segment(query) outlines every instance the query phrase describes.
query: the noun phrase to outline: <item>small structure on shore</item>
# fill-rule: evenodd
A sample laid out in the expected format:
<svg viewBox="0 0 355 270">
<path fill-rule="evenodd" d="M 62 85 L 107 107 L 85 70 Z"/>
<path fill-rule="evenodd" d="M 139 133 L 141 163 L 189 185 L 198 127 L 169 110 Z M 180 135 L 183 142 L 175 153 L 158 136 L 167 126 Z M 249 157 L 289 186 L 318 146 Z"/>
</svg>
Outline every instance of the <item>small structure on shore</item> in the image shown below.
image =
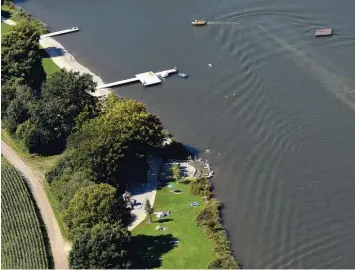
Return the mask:
<svg viewBox="0 0 355 270">
<path fill-rule="evenodd" d="M 42 35 L 39 37 L 42 38 L 56 36 L 65 34 L 79 31 L 79 28 L 77 27 L 70 27 L 70 28 L 63 30 L 50 33 Z"/>
<path fill-rule="evenodd" d="M 327 28 L 329 29 L 322 29 L 316 30 L 315 35 L 315 37 L 330 36 L 333 34 L 333 29 L 331 28 Z"/>
</svg>

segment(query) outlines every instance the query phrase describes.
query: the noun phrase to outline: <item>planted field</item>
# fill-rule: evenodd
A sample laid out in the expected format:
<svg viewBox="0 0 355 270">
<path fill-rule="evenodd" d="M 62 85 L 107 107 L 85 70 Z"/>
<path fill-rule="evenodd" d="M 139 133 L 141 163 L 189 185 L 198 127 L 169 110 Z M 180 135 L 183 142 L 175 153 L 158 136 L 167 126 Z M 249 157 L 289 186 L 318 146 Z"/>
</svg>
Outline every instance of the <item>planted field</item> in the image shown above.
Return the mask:
<svg viewBox="0 0 355 270">
<path fill-rule="evenodd" d="M 36 206 L 31 194 L 22 176 L 10 165 L 2 157 L 1 172 L 1 210 L 2 217 L 1 240 L 1 250 L 2 268 L 11 269 L 42 269 L 49 268 L 48 258 L 49 258 L 45 243 L 43 234 L 41 229 L 44 229 L 41 220 L 36 211 Z"/>
</svg>

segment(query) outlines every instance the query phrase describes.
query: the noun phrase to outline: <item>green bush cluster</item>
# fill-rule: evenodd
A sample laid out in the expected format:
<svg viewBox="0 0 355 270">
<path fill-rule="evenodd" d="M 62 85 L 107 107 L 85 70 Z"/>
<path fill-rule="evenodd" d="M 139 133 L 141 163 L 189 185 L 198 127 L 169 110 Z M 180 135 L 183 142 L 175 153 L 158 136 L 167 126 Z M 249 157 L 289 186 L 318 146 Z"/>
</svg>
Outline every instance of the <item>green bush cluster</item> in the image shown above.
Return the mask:
<svg viewBox="0 0 355 270">
<path fill-rule="evenodd" d="M 214 242 L 215 246 L 213 252 L 217 259 L 212 262 L 208 266 L 208 268 L 219 269 L 239 269 L 239 265 L 232 253 L 231 249 L 231 245 L 226 232 L 221 224 L 220 213 L 221 204 L 215 199 L 210 199 L 206 204 L 199 214 L 196 219 L 197 225 L 202 226 L 204 231 L 208 237 L 210 239 Z"/>
<path fill-rule="evenodd" d="M 181 169 L 179 164 L 173 164 L 171 168 L 171 171 L 172 179 L 175 181 L 179 180 L 181 177 Z"/>
<path fill-rule="evenodd" d="M 203 197 L 207 200 L 210 200 L 208 199 L 212 198 L 212 186 L 210 182 L 207 179 L 203 178 L 199 178 L 201 179 L 196 179 L 191 182 L 190 186 L 190 190 L 193 195 L 199 195 Z"/>
</svg>

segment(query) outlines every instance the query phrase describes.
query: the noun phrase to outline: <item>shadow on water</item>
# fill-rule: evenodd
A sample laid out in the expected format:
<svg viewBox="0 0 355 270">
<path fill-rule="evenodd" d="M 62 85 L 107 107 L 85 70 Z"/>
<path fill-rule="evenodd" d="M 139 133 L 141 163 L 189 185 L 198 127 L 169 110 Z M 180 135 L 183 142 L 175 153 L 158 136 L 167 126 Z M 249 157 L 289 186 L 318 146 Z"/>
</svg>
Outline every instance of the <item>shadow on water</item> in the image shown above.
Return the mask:
<svg viewBox="0 0 355 270">
<path fill-rule="evenodd" d="M 53 47 L 49 47 L 45 49 L 41 48 L 41 52 L 42 58 L 46 58 L 63 56 L 64 55 L 66 51 L 61 48 Z"/>
<path fill-rule="evenodd" d="M 6 18 L 10 18 L 11 17 L 11 13 L 7 11 L 1 10 L 1 16 Z"/>
<path fill-rule="evenodd" d="M 132 250 L 133 252 L 131 261 L 132 263 L 131 268 L 136 269 L 148 269 L 157 268 L 162 266 L 162 256 L 170 251 L 176 247 L 175 241 L 178 240 L 170 234 L 166 235 L 153 236 L 143 235 L 138 235 L 131 238 Z"/>
<path fill-rule="evenodd" d="M 160 150 L 158 154 L 162 159 L 182 160 L 186 160 L 189 156 L 194 157 L 198 157 L 200 152 L 200 150 L 190 145 L 181 143 L 181 142 L 174 140 L 172 135 L 169 137 L 172 138 L 172 142 L 161 149 Z"/>
</svg>

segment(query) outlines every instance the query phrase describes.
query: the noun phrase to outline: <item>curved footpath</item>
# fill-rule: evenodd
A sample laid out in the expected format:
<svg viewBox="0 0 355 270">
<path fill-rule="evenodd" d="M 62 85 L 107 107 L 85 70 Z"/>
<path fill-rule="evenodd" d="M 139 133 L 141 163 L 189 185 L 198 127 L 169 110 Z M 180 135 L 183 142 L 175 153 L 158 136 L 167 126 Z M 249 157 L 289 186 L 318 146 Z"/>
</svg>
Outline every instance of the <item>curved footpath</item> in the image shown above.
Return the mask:
<svg viewBox="0 0 355 270">
<path fill-rule="evenodd" d="M 161 163 L 162 165 L 162 160 L 158 159 L 152 159 L 148 161 L 149 165 L 149 168 L 147 172 L 147 183 L 142 184 L 129 191 L 132 193 L 131 200 L 135 200 L 139 203 L 141 203 L 141 207 L 132 210 L 131 212 L 134 217 L 134 221 L 128 226 L 128 230 L 132 230 L 136 227 L 142 222 L 144 221 L 147 215 L 144 209 L 144 205 L 147 199 L 153 207 L 155 199 L 156 192 L 158 185 L 158 179 Z"/>
<path fill-rule="evenodd" d="M 18 156 L 16 152 L 11 149 L 4 141 L 1 141 L 1 151 L 2 155 L 6 158 L 8 162 L 24 175 L 32 191 L 34 197 L 36 201 L 37 205 L 40 210 L 47 232 L 56 269 L 68 269 L 68 252 L 71 246 L 63 240 L 60 229 L 53 211 L 47 197 L 43 187 L 40 181 L 40 177 L 36 175 L 30 167 Z"/>
</svg>

